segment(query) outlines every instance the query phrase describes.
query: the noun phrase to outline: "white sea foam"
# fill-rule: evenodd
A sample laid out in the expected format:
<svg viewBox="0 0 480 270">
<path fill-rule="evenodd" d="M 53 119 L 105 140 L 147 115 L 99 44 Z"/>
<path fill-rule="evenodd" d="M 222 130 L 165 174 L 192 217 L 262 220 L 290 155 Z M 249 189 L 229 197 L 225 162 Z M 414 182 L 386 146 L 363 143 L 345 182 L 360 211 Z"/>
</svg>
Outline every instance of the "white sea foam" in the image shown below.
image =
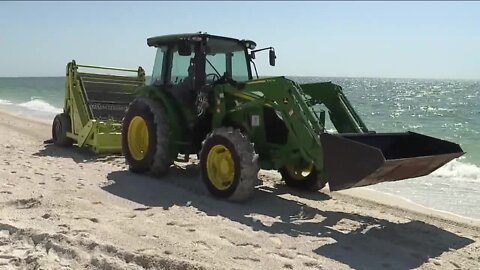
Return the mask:
<svg viewBox="0 0 480 270">
<path fill-rule="evenodd" d="M 405 198 L 424 206 L 473 218 L 480 218 L 480 213 L 479 209 L 480 201 L 479 193 L 480 195 L 480 167 L 458 159 L 450 162 L 435 171 L 429 175 L 404 181 L 393 182 L 389 183 L 382 183 L 377 185 L 369 186 L 372 189 L 384 192 Z"/>
<path fill-rule="evenodd" d="M 0 109 L 7 111 L 12 114 L 37 120 L 46 123 L 50 123 L 56 114 L 61 113 L 62 109 L 56 107 L 41 99 L 36 98 L 29 101 L 17 104 L 12 102 L 8 100 L 0 100 Z"/>
<path fill-rule="evenodd" d="M 43 100 L 39 99 L 32 99 L 30 101 L 18 104 L 20 106 L 31 110 L 43 112 L 54 113 L 58 113 L 62 112 L 62 109 L 60 108 L 55 107 L 47 102 Z"/>
<path fill-rule="evenodd" d="M 8 105 L 12 104 L 11 101 L 7 100 L 0 99 L 0 104 L 4 105 Z"/>
<path fill-rule="evenodd" d="M 433 177 L 443 178 L 447 178 L 453 181 L 457 181 L 472 182 L 476 183 L 480 186 L 480 167 L 476 166 L 476 165 L 456 160 L 453 160 L 445 165 L 434 172 L 432 174 Z"/>
</svg>

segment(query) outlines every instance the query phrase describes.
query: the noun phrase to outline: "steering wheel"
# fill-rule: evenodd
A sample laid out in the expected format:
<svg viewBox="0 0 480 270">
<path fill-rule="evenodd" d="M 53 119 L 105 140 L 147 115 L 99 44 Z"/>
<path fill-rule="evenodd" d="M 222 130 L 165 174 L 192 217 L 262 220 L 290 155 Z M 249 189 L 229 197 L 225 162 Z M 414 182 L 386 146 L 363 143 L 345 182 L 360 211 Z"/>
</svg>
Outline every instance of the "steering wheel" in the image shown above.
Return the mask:
<svg viewBox="0 0 480 270">
<path fill-rule="evenodd" d="M 205 80 L 208 81 L 213 82 L 221 78 L 220 77 L 218 74 L 214 73 L 210 73 L 206 75 Z M 212 77 L 211 81 L 207 79 L 209 78 L 207 77 Z"/>
</svg>

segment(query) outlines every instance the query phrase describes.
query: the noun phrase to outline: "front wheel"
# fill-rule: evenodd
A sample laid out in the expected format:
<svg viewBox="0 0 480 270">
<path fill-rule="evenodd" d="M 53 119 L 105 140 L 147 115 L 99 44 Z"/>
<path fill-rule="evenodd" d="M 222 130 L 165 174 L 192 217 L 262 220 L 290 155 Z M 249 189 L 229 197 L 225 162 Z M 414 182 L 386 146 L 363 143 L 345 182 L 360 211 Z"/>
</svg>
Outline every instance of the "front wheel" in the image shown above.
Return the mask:
<svg viewBox="0 0 480 270">
<path fill-rule="evenodd" d="M 282 176 L 282 178 L 285 182 L 287 186 L 297 189 L 303 190 L 316 191 L 320 190 L 325 186 L 327 181 L 321 178 L 319 174 L 316 170 L 314 165 L 310 163 L 309 163 L 299 165 L 295 164 L 290 164 L 286 165 L 279 170 Z"/>
<path fill-rule="evenodd" d="M 258 156 L 255 152 L 254 148 L 246 136 L 242 134 L 239 130 L 231 128 L 219 128 L 214 130 L 208 135 L 202 144 L 200 155 L 201 176 L 208 189 L 214 196 L 222 198 L 227 198 L 232 201 L 243 201 L 249 198 L 253 194 L 255 183 L 256 185 L 259 170 L 258 161 Z"/>
</svg>

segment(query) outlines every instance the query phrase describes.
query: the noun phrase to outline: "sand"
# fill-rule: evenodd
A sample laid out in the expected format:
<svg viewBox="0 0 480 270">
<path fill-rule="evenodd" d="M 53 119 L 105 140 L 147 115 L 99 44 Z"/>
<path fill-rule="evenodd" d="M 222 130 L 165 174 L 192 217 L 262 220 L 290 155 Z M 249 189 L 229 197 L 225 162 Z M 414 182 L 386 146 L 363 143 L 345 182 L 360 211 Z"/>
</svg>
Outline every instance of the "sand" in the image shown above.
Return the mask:
<svg viewBox="0 0 480 270">
<path fill-rule="evenodd" d="M 0 113 L 0 269 L 352 269 L 480 269 L 480 225 L 479 221 L 432 210 L 362 188 L 330 193 L 327 188 L 317 193 L 303 193 L 284 187 L 278 174 L 268 171 L 261 171 L 260 176 L 264 183 L 255 190 L 254 198 L 245 203 L 233 203 L 215 199 L 208 193 L 200 180 L 196 162 L 176 163 L 169 175 L 161 179 L 132 174 L 127 169 L 123 157 L 110 157 L 96 158 L 91 152 L 74 147 L 65 149 L 42 143 L 50 137 L 50 125 Z"/>
</svg>

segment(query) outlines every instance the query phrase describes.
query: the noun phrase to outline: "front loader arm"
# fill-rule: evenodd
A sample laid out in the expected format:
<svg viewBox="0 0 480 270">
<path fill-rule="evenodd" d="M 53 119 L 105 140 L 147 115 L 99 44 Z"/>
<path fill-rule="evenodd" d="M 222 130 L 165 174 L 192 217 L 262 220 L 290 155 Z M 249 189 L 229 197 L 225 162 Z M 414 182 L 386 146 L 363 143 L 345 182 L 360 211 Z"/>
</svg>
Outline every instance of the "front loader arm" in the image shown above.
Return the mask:
<svg viewBox="0 0 480 270">
<path fill-rule="evenodd" d="M 274 110 L 285 125 L 288 131 L 288 142 L 280 147 L 290 154 L 288 154 L 278 158 L 278 162 L 274 162 L 276 167 L 286 165 L 286 163 L 298 161 L 299 156 L 305 161 L 314 163 L 318 170 L 322 170 L 323 166 L 323 157 L 319 134 L 324 132 L 324 128 L 320 123 L 318 118 L 306 102 L 305 97 L 302 93 L 298 85 L 283 77 L 276 77 L 263 80 L 255 80 L 246 83 L 246 87 L 241 90 L 227 88 L 225 92 L 226 96 L 232 96 L 239 98 L 252 105 L 259 106 L 266 106 Z M 237 111 L 248 104 L 243 105 L 236 105 L 232 110 Z M 263 101 L 258 104 L 258 100 Z"/>
<path fill-rule="evenodd" d="M 318 83 L 302 84 L 301 87 L 304 92 L 311 97 L 310 102 L 312 106 L 316 104 L 324 104 L 329 111 L 330 118 L 333 124 L 339 133 L 365 133 L 369 131 L 366 126 L 343 93 L 341 87 L 330 82 Z"/>
</svg>

